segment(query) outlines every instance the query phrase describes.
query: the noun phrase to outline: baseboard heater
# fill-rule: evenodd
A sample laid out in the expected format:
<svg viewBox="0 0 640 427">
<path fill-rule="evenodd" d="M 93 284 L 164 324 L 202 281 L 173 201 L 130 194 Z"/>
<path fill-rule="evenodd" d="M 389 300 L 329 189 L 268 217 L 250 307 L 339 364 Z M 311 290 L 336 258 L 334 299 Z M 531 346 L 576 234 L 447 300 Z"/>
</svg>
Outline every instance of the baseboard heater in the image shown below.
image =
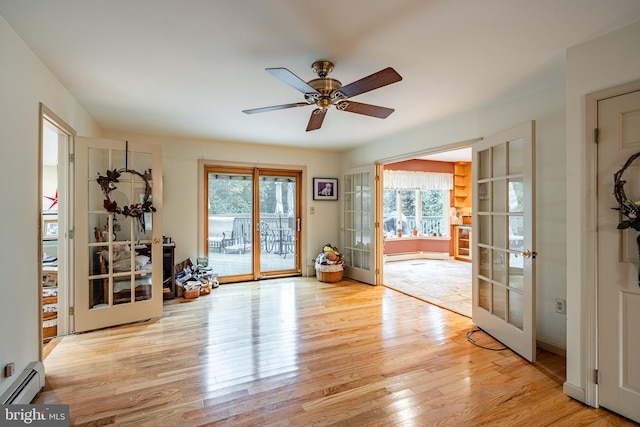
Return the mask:
<svg viewBox="0 0 640 427">
<path fill-rule="evenodd" d="M 0 403 L 5 404 L 29 404 L 45 384 L 45 379 L 44 366 L 40 361 L 31 362 L 6 391 L 0 397 Z"/>
</svg>

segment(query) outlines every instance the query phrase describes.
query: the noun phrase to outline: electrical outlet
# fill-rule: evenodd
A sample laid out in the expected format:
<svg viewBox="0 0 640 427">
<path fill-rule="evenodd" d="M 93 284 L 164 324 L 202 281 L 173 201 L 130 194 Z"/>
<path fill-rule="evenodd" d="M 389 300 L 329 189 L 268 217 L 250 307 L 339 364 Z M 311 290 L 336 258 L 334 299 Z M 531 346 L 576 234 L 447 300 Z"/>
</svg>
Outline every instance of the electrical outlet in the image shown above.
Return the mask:
<svg viewBox="0 0 640 427">
<path fill-rule="evenodd" d="M 315 208 L 316 207 L 312 206 L 310 208 L 310 215 L 314 215 L 315 213 Z"/>
<path fill-rule="evenodd" d="M 557 298 L 554 301 L 555 312 L 558 313 L 562 314 L 566 314 L 566 300 Z"/>
</svg>

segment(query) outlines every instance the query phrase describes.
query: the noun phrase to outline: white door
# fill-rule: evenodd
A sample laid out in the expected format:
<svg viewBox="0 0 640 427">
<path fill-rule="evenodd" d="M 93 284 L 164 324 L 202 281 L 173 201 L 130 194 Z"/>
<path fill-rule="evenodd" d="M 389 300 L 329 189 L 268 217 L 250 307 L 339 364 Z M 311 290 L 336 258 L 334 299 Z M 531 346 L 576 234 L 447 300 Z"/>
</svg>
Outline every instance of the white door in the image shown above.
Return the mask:
<svg viewBox="0 0 640 427">
<path fill-rule="evenodd" d="M 613 208 L 618 207 L 614 193 L 614 174 L 623 168 L 627 159 L 640 151 L 640 90 L 599 101 L 597 111 L 599 138 L 598 147 L 598 279 L 598 387 L 599 405 L 640 422 L 640 287 L 638 265 L 638 232 L 632 228 L 621 230 L 617 229 L 619 222 L 629 219 Z M 628 199 L 638 206 L 640 198 L 640 160 L 635 160 L 623 171 L 621 179 L 628 182 L 622 187 Z"/>
<path fill-rule="evenodd" d="M 535 253 L 533 204 L 534 200 L 534 141 L 535 122 L 530 122 L 484 139 L 473 146 L 473 228 L 474 237 L 472 243 L 473 257 L 473 295 L 472 318 L 476 325 L 529 361 L 535 361 Z"/>
<path fill-rule="evenodd" d="M 345 259 L 345 267 L 344 276 L 369 284 L 376 284 L 374 255 L 375 237 L 374 216 L 375 196 L 375 165 L 346 171 L 343 175 L 341 188 L 343 212 L 342 223 L 342 238 L 340 246 Z"/>
<path fill-rule="evenodd" d="M 77 137 L 76 142 L 75 171 L 76 182 L 75 241 L 76 260 L 75 289 L 75 331 L 84 331 L 137 321 L 161 316 L 163 300 L 162 273 L 163 250 L 162 243 L 162 159 L 160 145 L 127 144 L 121 141 L 101 140 Z M 114 212 L 136 210 L 136 205 L 155 207 L 156 212 L 128 215 Z"/>
</svg>

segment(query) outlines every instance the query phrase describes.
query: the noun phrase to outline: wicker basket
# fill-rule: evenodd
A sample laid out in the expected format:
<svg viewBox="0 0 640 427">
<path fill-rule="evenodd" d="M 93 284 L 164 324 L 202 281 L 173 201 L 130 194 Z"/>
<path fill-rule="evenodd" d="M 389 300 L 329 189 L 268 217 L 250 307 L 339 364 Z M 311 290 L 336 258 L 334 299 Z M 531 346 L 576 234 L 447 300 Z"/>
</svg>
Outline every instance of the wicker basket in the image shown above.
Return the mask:
<svg viewBox="0 0 640 427">
<path fill-rule="evenodd" d="M 341 281 L 343 277 L 343 271 L 329 272 L 324 272 L 316 270 L 316 276 L 317 280 L 324 282 L 333 283 Z"/>
<path fill-rule="evenodd" d="M 200 289 L 198 288 L 194 289 L 188 289 L 183 291 L 183 295 L 184 299 L 194 299 L 199 297 L 200 293 Z"/>
<path fill-rule="evenodd" d="M 57 336 L 57 325 L 52 325 L 54 326 L 49 326 L 43 327 L 43 339 L 48 339 Z"/>
<path fill-rule="evenodd" d="M 208 284 L 202 284 L 200 288 L 199 293 L 200 296 L 209 295 L 211 292 L 211 284 L 207 283 Z"/>
<path fill-rule="evenodd" d="M 337 282 L 342 280 L 343 274 L 343 269 L 342 265 L 324 265 L 315 263 L 316 276 L 319 281 L 332 283 Z"/>
</svg>

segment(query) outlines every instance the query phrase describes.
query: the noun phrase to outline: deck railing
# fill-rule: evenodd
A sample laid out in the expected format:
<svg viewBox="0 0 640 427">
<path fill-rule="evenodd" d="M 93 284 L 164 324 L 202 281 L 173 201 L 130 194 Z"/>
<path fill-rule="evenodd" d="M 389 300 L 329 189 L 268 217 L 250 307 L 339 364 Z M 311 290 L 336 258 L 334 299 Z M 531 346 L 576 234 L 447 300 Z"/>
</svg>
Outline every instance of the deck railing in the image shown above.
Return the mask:
<svg viewBox="0 0 640 427">
<path fill-rule="evenodd" d="M 260 230 L 263 235 L 268 231 L 295 230 L 295 225 L 296 219 L 293 217 L 279 216 L 275 214 L 268 214 L 262 213 L 260 219 L 261 226 Z M 233 234 L 234 238 L 244 237 L 248 243 L 252 242 L 253 234 L 253 228 L 252 219 L 250 214 L 238 214 L 234 215 L 226 214 L 221 214 L 219 215 L 210 215 L 209 218 L 234 216 L 233 225 Z"/>
</svg>

